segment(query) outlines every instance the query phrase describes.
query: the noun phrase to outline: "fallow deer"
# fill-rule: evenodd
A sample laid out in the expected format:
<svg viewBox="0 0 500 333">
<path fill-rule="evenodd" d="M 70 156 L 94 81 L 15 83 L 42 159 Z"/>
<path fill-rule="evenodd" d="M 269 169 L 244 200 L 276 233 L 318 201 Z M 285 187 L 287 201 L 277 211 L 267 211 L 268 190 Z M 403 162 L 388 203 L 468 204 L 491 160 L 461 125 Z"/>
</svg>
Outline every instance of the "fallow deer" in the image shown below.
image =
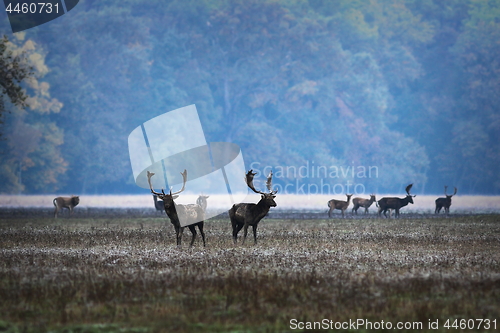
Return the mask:
<svg viewBox="0 0 500 333">
<path fill-rule="evenodd" d="M 269 193 L 262 192 L 255 189 L 253 183 L 253 179 L 256 173 L 253 173 L 253 170 L 249 170 L 245 179 L 247 186 L 256 193 L 261 194 L 261 199 L 257 204 L 253 203 L 244 203 L 234 204 L 229 211 L 229 216 L 231 221 L 233 236 L 233 241 L 236 245 L 238 232 L 244 227 L 243 243 L 244 245 L 246 239 L 249 226 L 252 226 L 254 238 L 254 244 L 257 244 L 256 233 L 258 224 L 263 217 L 267 215 L 271 207 L 276 207 L 277 205 L 274 199 L 276 196 L 277 190 L 272 191 L 272 170 L 267 179 L 266 186 L 269 192 Z"/>
<path fill-rule="evenodd" d="M 374 194 L 370 194 L 370 199 L 366 199 L 357 197 L 353 199 L 353 203 L 354 207 L 353 206 L 352 212 L 357 214 L 357 209 L 358 211 L 359 207 L 364 207 L 365 209 L 365 214 L 369 213 L 368 212 L 368 208 L 376 201 L 376 198 Z"/>
<path fill-rule="evenodd" d="M 164 205 L 163 200 L 158 200 L 158 196 L 154 194 L 153 193 L 153 197 L 155 208 L 158 211 L 164 211 Z"/>
<path fill-rule="evenodd" d="M 187 178 L 187 170 L 180 174 L 183 176 L 183 183 L 182 187 L 179 191 L 172 193 L 172 187 L 170 190 L 169 194 L 165 194 L 164 190 L 160 193 L 154 191 L 151 182 L 151 177 L 155 174 L 147 171 L 148 182 L 151 190 L 151 193 L 156 195 L 163 200 L 164 205 L 164 209 L 175 229 L 176 235 L 177 246 L 180 247 L 182 238 L 183 231 L 185 227 L 182 227 L 180 221 L 179 216 L 184 219 L 187 218 L 194 223 L 187 225 L 192 234 L 192 238 L 190 243 L 190 247 L 192 246 L 196 237 L 196 233 L 195 226 L 197 226 L 200 232 L 203 242 L 203 246 L 205 246 L 205 235 L 203 230 L 204 222 L 204 213 L 202 207 L 197 204 L 193 204 L 183 205 L 174 203 L 174 199 L 176 199 L 180 193 L 184 191 Z"/>
<path fill-rule="evenodd" d="M 60 210 L 64 208 L 68 208 L 69 210 L 69 215 L 71 216 L 73 212 L 73 208 L 78 205 L 80 201 L 79 196 L 72 196 L 70 197 L 57 197 L 53 199 L 53 203 L 55 207 L 54 214 L 54 216 L 56 219 L 59 211 Z"/>
<path fill-rule="evenodd" d="M 387 217 L 386 211 L 394 208 L 395 212 L 395 217 L 399 217 L 399 212 L 400 208 L 408 205 L 408 203 L 414 204 L 413 197 L 416 197 L 416 195 L 411 196 L 410 191 L 413 185 L 414 184 L 410 184 L 405 188 L 407 195 L 405 198 L 389 197 L 384 197 L 378 201 L 379 211 L 378 209 L 378 214 L 380 217 L 383 210 L 384 216 Z"/>
<path fill-rule="evenodd" d="M 451 205 L 451 198 L 457 193 L 457 189 L 458 188 L 454 187 L 454 193 L 451 195 L 447 195 L 447 190 L 448 186 L 445 186 L 445 188 L 444 193 L 446 197 L 441 197 L 435 200 L 436 207 L 435 210 L 435 214 L 439 214 L 442 208 L 444 208 L 446 214 L 449 214 L 449 209 Z"/>
<path fill-rule="evenodd" d="M 197 199 L 196 203 L 202 208 L 203 212 L 205 212 L 207 207 L 207 200 L 209 197 L 202 194 Z"/>
<path fill-rule="evenodd" d="M 348 207 L 350 202 L 350 200 L 353 194 L 346 194 L 347 200 L 348 201 L 344 201 L 332 199 L 333 200 L 328 201 L 328 206 L 329 208 L 328 215 L 330 219 L 332 216 L 332 211 L 336 209 L 341 210 L 342 214 L 342 217 L 345 217 L 345 211 Z"/>
</svg>

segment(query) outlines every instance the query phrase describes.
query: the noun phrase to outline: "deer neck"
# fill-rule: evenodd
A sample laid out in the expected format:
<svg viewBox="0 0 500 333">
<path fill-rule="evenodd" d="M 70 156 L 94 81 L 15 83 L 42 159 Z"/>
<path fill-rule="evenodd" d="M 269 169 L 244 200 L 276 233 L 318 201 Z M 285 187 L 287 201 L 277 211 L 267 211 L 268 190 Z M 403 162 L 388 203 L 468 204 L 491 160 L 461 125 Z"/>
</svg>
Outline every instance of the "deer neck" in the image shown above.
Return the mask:
<svg viewBox="0 0 500 333">
<path fill-rule="evenodd" d="M 264 216 L 268 213 L 270 209 L 270 205 L 267 204 L 265 199 L 261 199 L 257 204 L 255 207 L 257 212 L 259 216 Z"/>
</svg>

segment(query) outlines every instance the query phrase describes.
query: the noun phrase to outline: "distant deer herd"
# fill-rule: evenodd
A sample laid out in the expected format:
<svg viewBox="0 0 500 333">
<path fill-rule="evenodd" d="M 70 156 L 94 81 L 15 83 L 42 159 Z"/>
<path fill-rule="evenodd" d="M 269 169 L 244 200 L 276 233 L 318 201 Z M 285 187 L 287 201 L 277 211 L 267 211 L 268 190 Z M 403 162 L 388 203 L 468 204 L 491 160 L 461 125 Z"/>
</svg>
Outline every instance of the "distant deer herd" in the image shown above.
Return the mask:
<svg viewBox="0 0 500 333">
<path fill-rule="evenodd" d="M 190 246 L 194 243 L 197 233 L 194 227 L 198 227 L 205 247 L 205 234 L 203 229 L 208 196 L 200 195 L 195 204 L 180 205 L 173 202 L 185 188 L 187 179 L 187 170 L 181 173 L 183 180 L 183 185 L 179 191 L 172 193 L 172 188 L 167 195 L 162 188 L 161 193 L 154 190 L 150 179 L 155 174 L 147 171 L 147 176 L 156 211 L 165 211 L 175 229 L 177 246 L 180 247 L 183 231 L 186 226 L 191 232 L 192 236 Z M 259 223 L 268 213 L 271 207 L 277 207 L 275 200 L 278 191 L 272 189 L 272 171 L 267 178 L 266 185 L 268 192 L 257 191 L 253 184 L 253 178 L 257 174 L 250 170 L 246 173 L 245 182 L 252 191 L 262 195 L 259 203 L 238 203 L 233 205 L 229 212 L 229 217 L 231 222 L 233 242 L 237 244 L 237 236 L 240 230 L 244 229 L 243 240 L 244 245 L 250 225 L 252 227 L 255 245 L 257 241 L 257 227 Z M 405 189 L 407 194 L 405 198 L 391 197 L 384 197 L 377 201 L 375 194 L 371 194 L 369 199 L 356 197 L 352 201 L 353 205 L 352 214 L 356 214 L 360 207 L 364 207 L 364 214 L 368 214 L 369 208 L 375 201 L 378 211 L 378 217 L 382 214 L 387 218 L 387 211 L 395 213 L 395 217 L 399 217 L 401 208 L 414 203 L 413 198 L 417 196 L 409 194 L 413 184 L 409 184 Z M 54 215 L 55 219 L 61 209 L 68 208 L 71 216 L 74 207 L 79 204 L 79 196 L 58 197 L 53 200 L 55 208 Z M 452 198 L 457 192 L 456 186 L 452 195 L 447 194 L 448 186 L 444 186 L 445 197 L 436 198 L 435 203 L 435 214 L 439 214 L 444 207 L 444 213 L 449 214 Z M 340 210 L 343 218 L 347 209 L 350 205 L 352 194 L 346 194 L 347 201 L 333 199 L 328 201 L 328 217 L 332 218 L 333 210 Z M 181 220 L 185 222 L 182 227 Z"/>
</svg>

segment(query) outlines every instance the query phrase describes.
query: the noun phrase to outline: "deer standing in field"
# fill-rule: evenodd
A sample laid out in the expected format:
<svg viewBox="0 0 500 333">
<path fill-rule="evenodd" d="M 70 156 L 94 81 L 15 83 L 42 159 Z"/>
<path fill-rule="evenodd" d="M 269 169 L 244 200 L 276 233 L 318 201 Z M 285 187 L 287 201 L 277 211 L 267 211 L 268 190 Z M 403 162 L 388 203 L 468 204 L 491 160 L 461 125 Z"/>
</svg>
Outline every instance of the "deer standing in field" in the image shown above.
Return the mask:
<svg viewBox="0 0 500 333">
<path fill-rule="evenodd" d="M 272 191 L 272 170 L 269 175 L 266 182 L 266 186 L 269 192 L 269 193 L 262 192 L 255 189 L 253 183 L 253 179 L 256 173 L 253 173 L 253 170 L 249 170 L 245 179 L 247 186 L 256 193 L 261 194 L 261 199 L 257 204 L 253 203 L 244 203 L 234 204 L 229 211 L 229 216 L 231 221 L 233 236 L 233 241 L 236 245 L 238 232 L 244 227 L 243 243 L 244 245 L 246 239 L 249 226 L 252 226 L 254 238 L 254 244 L 257 244 L 256 233 L 258 224 L 263 217 L 267 215 L 271 207 L 276 207 L 277 205 L 274 199 L 276 196 L 277 190 Z"/>
<path fill-rule="evenodd" d="M 360 198 L 357 197 L 353 199 L 353 203 L 354 207 L 353 206 L 352 212 L 357 214 L 357 209 L 358 211 L 359 207 L 364 207 L 365 209 L 365 214 L 369 213 L 368 212 L 368 208 L 376 201 L 376 198 L 374 194 L 370 194 L 370 199 L 366 199 Z"/>
<path fill-rule="evenodd" d="M 413 197 L 416 197 L 416 195 L 411 196 L 410 191 L 413 185 L 414 184 L 410 184 L 405 188 L 407 195 L 405 198 L 389 197 L 384 197 L 378 201 L 379 211 L 378 209 L 378 214 L 380 217 L 383 210 L 384 216 L 387 217 L 386 211 L 394 208 L 395 212 L 395 217 L 399 217 L 399 212 L 400 208 L 408 205 L 408 203 L 414 204 Z"/>
<path fill-rule="evenodd" d="M 449 214 L 449 209 L 451 205 L 451 198 L 457 193 L 457 189 L 458 188 L 454 187 L 454 192 L 451 196 L 447 194 L 447 190 L 448 186 L 445 186 L 445 188 L 444 193 L 446 197 L 441 197 L 435 200 L 436 207 L 435 210 L 435 214 L 439 214 L 442 208 L 444 208 L 446 214 Z"/>
<path fill-rule="evenodd" d="M 344 212 L 345 214 L 345 210 L 349 207 L 350 200 L 353 194 L 346 194 L 347 200 L 348 201 L 344 201 L 332 199 L 333 200 L 328 201 L 328 206 L 329 208 L 328 215 L 330 219 L 332 216 L 332 211 L 336 209 L 341 210 L 342 214 L 342 217 L 345 217 Z"/>
<path fill-rule="evenodd" d="M 190 248 L 193 244 L 197 234 L 195 227 L 197 226 L 200 232 L 203 242 L 203 246 L 205 246 L 205 235 L 203 230 L 204 222 L 204 212 L 201 206 L 197 204 L 193 204 L 183 205 L 174 203 L 174 199 L 176 199 L 180 193 L 184 191 L 187 178 L 187 170 L 180 174 L 183 176 L 183 183 L 182 187 L 179 191 L 172 193 L 172 187 L 170 190 L 169 194 L 165 194 L 164 190 L 160 193 L 154 191 L 151 182 L 151 177 L 155 174 L 147 171 L 148 182 L 152 193 L 156 195 L 163 200 L 164 205 L 164 209 L 175 229 L 176 235 L 177 246 L 181 248 L 182 235 L 185 227 L 182 227 L 180 222 L 179 215 L 183 218 L 188 218 L 190 222 L 194 222 L 194 223 L 187 225 L 192 234 L 192 238 L 190 244 Z"/>
<path fill-rule="evenodd" d="M 57 197 L 53 199 L 53 203 L 55 208 L 54 213 L 54 218 L 57 218 L 59 210 L 61 210 L 64 208 L 68 208 L 70 217 L 72 215 L 74 207 L 78 205 L 80 201 L 79 196 L 73 196 L 69 197 Z"/>
<path fill-rule="evenodd" d="M 155 208 L 158 211 L 164 211 L 164 204 L 163 200 L 158 200 L 158 196 L 154 194 L 153 193 L 153 197 Z"/>
<path fill-rule="evenodd" d="M 196 203 L 202 208 L 203 212 L 205 212 L 207 207 L 207 200 L 209 197 L 202 194 L 197 199 Z"/>
</svg>

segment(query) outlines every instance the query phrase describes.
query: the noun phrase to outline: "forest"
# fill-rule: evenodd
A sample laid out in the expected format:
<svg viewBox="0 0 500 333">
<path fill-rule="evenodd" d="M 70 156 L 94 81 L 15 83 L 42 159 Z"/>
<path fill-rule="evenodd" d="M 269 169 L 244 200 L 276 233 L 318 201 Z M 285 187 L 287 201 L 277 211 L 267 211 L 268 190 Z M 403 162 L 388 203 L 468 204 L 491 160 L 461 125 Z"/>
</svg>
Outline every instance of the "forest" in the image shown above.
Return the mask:
<svg viewBox="0 0 500 333">
<path fill-rule="evenodd" d="M 131 131 L 150 119 L 177 108 L 195 104 L 208 142 L 234 142 L 241 148 L 247 169 L 255 168 L 264 181 L 264 170 L 275 170 L 275 184 L 297 190 L 304 184 L 346 192 L 345 183 L 365 193 L 404 193 L 404 188 L 412 182 L 414 194 L 442 193 L 444 185 L 459 188 L 459 194 L 500 194 L 500 176 L 497 170 L 500 163 L 500 2 L 489 0 L 178 0 L 82 0 L 71 12 L 36 28 L 13 34 L 6 13 L 0 13 L 0 65 L 5 66 L 9 54 L 33 74 L 19 82 L 26 93 L 26 99 L 20 104 L 8 99 L 3 85 L 0 152 L 0 193 L 12 194 L 68 193 L 79 194 L 147 193 L 134 183 L 126 141 Z M 165 127 L 164 140 L 169 140 L 169 129 Z"/>
</svg>

